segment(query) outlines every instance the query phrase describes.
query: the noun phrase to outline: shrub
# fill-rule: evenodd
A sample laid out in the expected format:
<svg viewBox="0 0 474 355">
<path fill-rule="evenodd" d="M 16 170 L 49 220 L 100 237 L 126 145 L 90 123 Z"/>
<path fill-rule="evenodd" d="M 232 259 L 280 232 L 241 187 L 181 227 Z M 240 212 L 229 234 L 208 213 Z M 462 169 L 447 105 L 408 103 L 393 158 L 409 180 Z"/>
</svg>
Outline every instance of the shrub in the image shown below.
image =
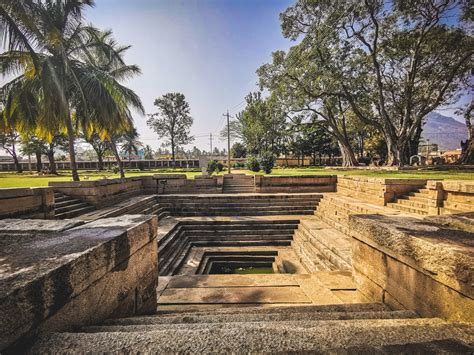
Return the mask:
<svg viewBox="0 0 474 355">
<path fill-rule="evenodd" d="M 223 171 L 224 167 L 224 165 L 222 163 L 218 162 L 217 165 L 217 171 L 219 172 Z"/>
<path fill-rule="evenodd" d="M 247 169 L 252 171 L 255 172 L 259 172 L 260 170 L 260 165 L 259 161 L 256 157 L 252 156 L 250 156 L 249 158 L 248 156 L 246 163 Z"/>
<path fill-rule="evenodd" d="M 260 165 L 263 170 L 265 173 L 266 174 L 270 174 L 274 166 L 275 162 L 275 158 L 271 152 L 266 152 L 262 153 L 259 159 Z"/>
<path fill-rule="evenodd" d="M 143 161 L 139 161 L 137 164 L 139 170 L 141 171 L 145 170 L 145 165 Z"/>
<path fill-rule="evenodd" d="M 218 168 L 218 162 L 215 160 L 211 160 L 208 162 L 207 171 L 209 175 L 212 175 Z"/>
<path fill-rule="evenodd" d="M 116 164 L 115 163 L 112 167 L 112 170 L 114 174 L 118 174 L 120 171 L 119 166 Z"/>
</svg>

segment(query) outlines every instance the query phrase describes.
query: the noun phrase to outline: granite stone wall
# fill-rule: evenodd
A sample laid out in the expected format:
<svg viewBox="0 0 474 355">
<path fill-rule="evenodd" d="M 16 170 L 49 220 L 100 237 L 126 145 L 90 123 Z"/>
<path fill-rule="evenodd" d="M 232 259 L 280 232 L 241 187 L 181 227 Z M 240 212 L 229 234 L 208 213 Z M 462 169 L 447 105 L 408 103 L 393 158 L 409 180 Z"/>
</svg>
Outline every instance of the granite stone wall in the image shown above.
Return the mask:
<svg viewBox="0 0 474 355">
<path fill-rule="evenodd" d="M 352 258 L 353 276 L 359 290 L 373 301 L 386 303 L 393 308 L 412 310 L 425 317 L 439 317 L 454 321 L 474 322 L 474 283 L 472 268 L 474 261 L 472 242 L 472 233 L 459 229 L 425 220 L 399 216 L 367 215 L 351 215 L 349 223 L 352 238 Z"/>
<path fill-rule="evenodd" d="M 397 198 L 417 189 L 425 186 L 427 180 L 421 179 L 409 179 L 387 178 L 377 178 L 352 176 L 337 175 L 337 192 L 343 195 L 351 197 L 375 204 L 385 206 L 388 202 L 392 202 Z"/>
<path fill-rule="evenodd" d="M 157 259 L 157 216 L 127 215 L 119 217 L 103 219 L 88 223 L 72 220 L 57 221 L 21 220 L 1 220 L 0 227 L 0 313 L 0 351 L 11 346 L 21 346 L 30 337 L 42 331 L 67 331 L 79 326 L 97 324 L 109 318 L 155 313 L 156 309 L 156 290 L 158 278 Z"/>
<path fill-rule="evenodd" d="M 48 219 L 54 217 L 54 193 L 52 189 L 48 188 L 9 188 L 5 189 L 0 189 L 0 218 L 18 217 L 20 216 L 26 218 L 39 218 Z"/>
<path fill-rule="evenodd" d="M 336 191 L 336 187 L 337 177 L 332 175 L 322 176 L 317 175 L 315 176 L 267 176 L 255 175 L 255 184 L 256 192 L 265 193 L 282 193 L 289 192 L 287 193 L 304 192 L 332 192 Z"/>
</svg>

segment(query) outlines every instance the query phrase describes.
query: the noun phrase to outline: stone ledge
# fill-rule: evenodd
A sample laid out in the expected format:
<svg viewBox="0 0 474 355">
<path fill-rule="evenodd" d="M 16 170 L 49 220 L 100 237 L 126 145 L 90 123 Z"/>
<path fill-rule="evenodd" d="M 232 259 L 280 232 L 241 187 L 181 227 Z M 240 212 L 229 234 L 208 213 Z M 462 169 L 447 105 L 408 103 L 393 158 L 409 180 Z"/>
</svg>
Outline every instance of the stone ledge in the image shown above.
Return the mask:
<svg viewBox="0 0 474 355">
<path fill-rule="evenodd" d="M 473 283 L 474 249 L 474 239 L 472 233 L 427 221 L 404 216 L 360 215 L 351 215 L 348 220 L 353 240 L 353 273 L 359 289 L 373 300 L 384 302 L 396 308 L 400 306 L 428 317 L 440 317 L 452 320 L 474 322 L 474 287 Z"/>
<path fill-rule="evenodd" d="M 115 315 L 121 316 L 146 313 L 156 309 L 157 253 L 156 235 L 157 231 L 157 216 L 130 215 L 100 220 L 56 233 L 44 233 L 34 232 L 23 234 L 6 233 L 0 236 L 0 313 L 2 317 L 0 321 L 0 349 L 3 349 L 24 336 L 30 336 L 39 330 L 64 330 L 74 326 L 95 323 Z"/>
<path fill-rule="evenodd" d="M 442 283 L 472 298 L 474 297 L 474 283 L 472 271 L 474 264 L 474 234 L 426 221 L 404 216 L 360 215 L 350 215 L 349 220 L 350 227 L 353 232 L 351 236 L 379 249 L 391 256 L 416 268 Z"/>
</svg>

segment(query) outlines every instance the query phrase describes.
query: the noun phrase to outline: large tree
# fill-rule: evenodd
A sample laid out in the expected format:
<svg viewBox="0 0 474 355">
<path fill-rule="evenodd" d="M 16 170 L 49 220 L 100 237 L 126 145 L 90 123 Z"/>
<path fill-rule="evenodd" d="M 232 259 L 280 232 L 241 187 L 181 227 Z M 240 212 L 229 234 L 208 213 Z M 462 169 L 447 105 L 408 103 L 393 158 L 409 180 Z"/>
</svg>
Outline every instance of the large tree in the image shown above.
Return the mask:
<svg viewBox="0 0 474 355">
<path fill-rule="evenodd" d="M 127 154 L 129 162 L 130 160 L 131 162 L 131 157 L 133 153 L 137 155 L 139 151 L 139 148 L 143 145 L 139 139 L 139 135 L 136 129 L 134 128 L 128 132 L 124 133 L 120 139 L 121 147 L 121 151 L 126 154 Z"/>
<path fill-rule="evenodd" d="M 460 163 L 465 164 L 474 164 L 474 99 L 472 99 L 470 103 L 461 111 L 463 114 L 467 128 L 468 132 L 468 138 L 464 144 L 463 142 L 463 149 L 462 154 L 459 160 Z"/>
<path fill-rule="evenodd" d="M 325 69 L 324 64 L 317 56 L 312 55 L 312 47 L 306 48 L 301 44 L 290 49 L 288 53 L 281 51 L 273 52 L 273 62 L 262 66 L 257 70 L 261 87 L 269 89 L 274 97 L 278 99 L 279 104 L 288 115 L 297 115 L 306 114 L 314 123 L 323 127 L 335 138 L 339 146 L 343 160 L 343 166 L 354 166 L 358 164 L 352 148 L 349 135 L 346 128 L 348 124 L 349 103 L 340 96 L 328 94 L 330 92 L 337 90 L 338 86 L 331 73 Z"/>
<path fill-rule="evenodd" d="M 20 163 L 17 151 L 17 147 L 20 141 L 20 137 L 19 133 L 12 128 L 5 125 L 3 121 L 0 118 L 0 148 L 4 149 L 12 158 L 14 162 L 15 168 L 18 173 L 20 173 L 23 171 Z"/>
<path fill-rule="evenodd" d="M 190 108 L 183 94 L 179 93 L 168 93 L 155 100 L 154 105 L 158 108 L 158 112 L 149 115 L 149 118 L 146 123 L 157 133 L 160 138 L 166 138 L 167 140 L 164 144 L 171 147 L 172 161 L 175 162 L 175 155 L 178 147 L 192 143 L 194 141 L 194 137 L 190 133 L 190 129 L 193 123 L 193 119 L 190 114 Z"/>
<path fill-rule="evenodd" d="M 231 136 L 241 140 L 249 154 L 258 155 L 263 152 L 272 152 L 275 156 L 280 153 L 284 129 L 286 124 L 286 118 L 272 98 L 264 98 L 260 91 L 250 93 L 245 97 L 246 106 L 242 111 L 237 114 L 235 120 L 230 122 Z M 221 133 L 221 138 L 227 138 L 227 132 L 225 127 Z"/>
<path fill-rule="evenodd" d="M 0 72 L 4 75 L 14 75 L 13 79 L 1 88 L 6 100 L 4 118 L 14 123 L 21 132 L 33 131 L 37 134 L 49 139 L 58 132 L 66 132 L 68 137 L 68 148 L 73 180 L 79 181 L 74 144 L 79 127 L 78 118 L 106 126 L 120 126 L 117 121 L 129 116 L 128 107 L 133 106 L 143 111 L 139 98 L 129 89 L 120 84 L 119 80 L 127 75 L 120 71 L 113 74 L 101 67 L 101 58 L 107 58 L 107 62 L 114 67 L 124 64 L 120 54 L 114 48 L 115 42 L 104 40 L 104 33 L 84 23 L 83 13 L 85 8 L 95 5 L 93 0 L 73 0 L 53 1 L 31 0 L 3 0 L 0 6 L 0 24 L 3 39 L 7 46 L 7 51 L 0 56 Z"/>
<path fill-rule="evenodd" d="M 98 170 L 100 171 L 104 170 L 104 164 L 103 160 L 106 153 L 109 148 L 109 143 L 105 140 L 100 137 L 96 132 L 94 132 L 84 136 L 84 140 L 91 145 L 96 154 L 98 162 Z"/>
<path fill-rule="evenodd" d="M 320 0 L 300 0 L 281 15 L 283 33 L 285 37 L 301 40 L 297 47 L 296 58 L 304 63 L 318 62 L 318 73 L 326 74 L 320 78 L 332 78 L 328 90 L 318 91 L 318 97 L 342 98 L 351 108 L 361 121 L 380 130 L 384 136 L 388 150 L 388 164 L 401 165 L 408 163 L 409 156 L 416 151 L 422 127 L 422 121 L 425 116 L 442 105 L 457 101 L 459 92 L 469 77 L 473 51 L 473 39 L 458 24 L 448 25 L 444 19 L 463 5 L 464 1 L 448 0 L 421 1 L 417 0 L 399 1 L 365 0 L 332 1 Z M 315 75 L 310 82 L 318 84 L 319 77 Z"/>
</svg>

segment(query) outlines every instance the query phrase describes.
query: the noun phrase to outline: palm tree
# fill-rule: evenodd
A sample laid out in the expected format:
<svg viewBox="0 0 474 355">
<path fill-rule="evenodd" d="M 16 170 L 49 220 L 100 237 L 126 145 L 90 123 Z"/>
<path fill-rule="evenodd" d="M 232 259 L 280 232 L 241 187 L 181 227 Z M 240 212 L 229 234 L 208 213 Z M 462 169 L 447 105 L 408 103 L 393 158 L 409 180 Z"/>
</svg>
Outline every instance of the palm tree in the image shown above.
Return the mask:
<svg viewBox="0 0 474 355">
<path fill-rule="evenodd" d="M 74 181 L 79 181 L 75 156 L 74 144 L 79 128 L 88 129 L 93 126 L 105 137 L 118 127 L 128 126 L 131 119 L 129 106 L 144 112 L 140 99 L 134 92 L 120 84 L 118 80 L 128 77 L 131 72 L 123 73 L 120 68 L 125 66 L 121 56 L 111 44 L 117 45 L 110 40 L 110 32 L 106 32 L 104 41 L 104 33 L 91 26 L 85 26 L 83 18 L 83 8 L 94 5 L 94 0 L 71 0 L 53 1 L 31 0 L 2 0 L 0 7 L 0 27 L 3 31 L 3 40 L 8 46 L 8 51 L 0 55 L 0 74 L 16 76 L 1 88 L 6 100 L 4 118 L 15 123 L 15 127 L 20 131 L 34 131 L 37 136 L 51 138 L 58 132 L 67 132 L 70 162 Z M 102 57 L 107 58 L 111 71 L 104 70 L 101 64 Z M 134 74 L 140 71 L 133 67 Z"/>
<path fill-rule="evenodd" d="M 139 139 L 138 140 L 139 135 L 136 129 L 134 127 L 133 129 L 128 132 L 126 132 L 121 138 L 122 143 L 123 141 L 121 148 L 122 152 L 128 154 L 128 158 L 130 162 L 131 160 L 131 154 L 133 153 L 138 154 L 139 149 L 142 145 L 142 144 Z"/>
<path fill-rule="evenodd" d="M 107 147 L 112 151 L 118 164 L 121 178 L 125 177 L 123 166 L 117 147 L 117 141 L 123 140 L 123 136 L 134 130 L 133 119 L 128 106 L 135 108 L 139 112 L 144 113 L 144 109 L 139 98 L 135 94 L 134 92 L 122 86 L 120 91 L 122 98 L 116 101 L 114 106 L 110 108 L 108 114 L 96 115 L 92 120 L 85 115 L 79 115 L 80 124 L 85 135 L 88 139 L 95 133 L 102 141 L 107 143 Z M 128 65 L 124 64 L 123 55 L 131 46 L 119 46 L 112 37 L 110 30 L 98 33 L 95 40 L 103 44 L 97 47 L 92 51 L 92 55 L 87 58 L 87 62 L 109 75 L 117 81 L 119 81 L 130 78 L 141 73 L 139 67 L 135 65 Z M 103 50 L 105 48 L 109 49 L 107 51 Z"/>
</svg>

